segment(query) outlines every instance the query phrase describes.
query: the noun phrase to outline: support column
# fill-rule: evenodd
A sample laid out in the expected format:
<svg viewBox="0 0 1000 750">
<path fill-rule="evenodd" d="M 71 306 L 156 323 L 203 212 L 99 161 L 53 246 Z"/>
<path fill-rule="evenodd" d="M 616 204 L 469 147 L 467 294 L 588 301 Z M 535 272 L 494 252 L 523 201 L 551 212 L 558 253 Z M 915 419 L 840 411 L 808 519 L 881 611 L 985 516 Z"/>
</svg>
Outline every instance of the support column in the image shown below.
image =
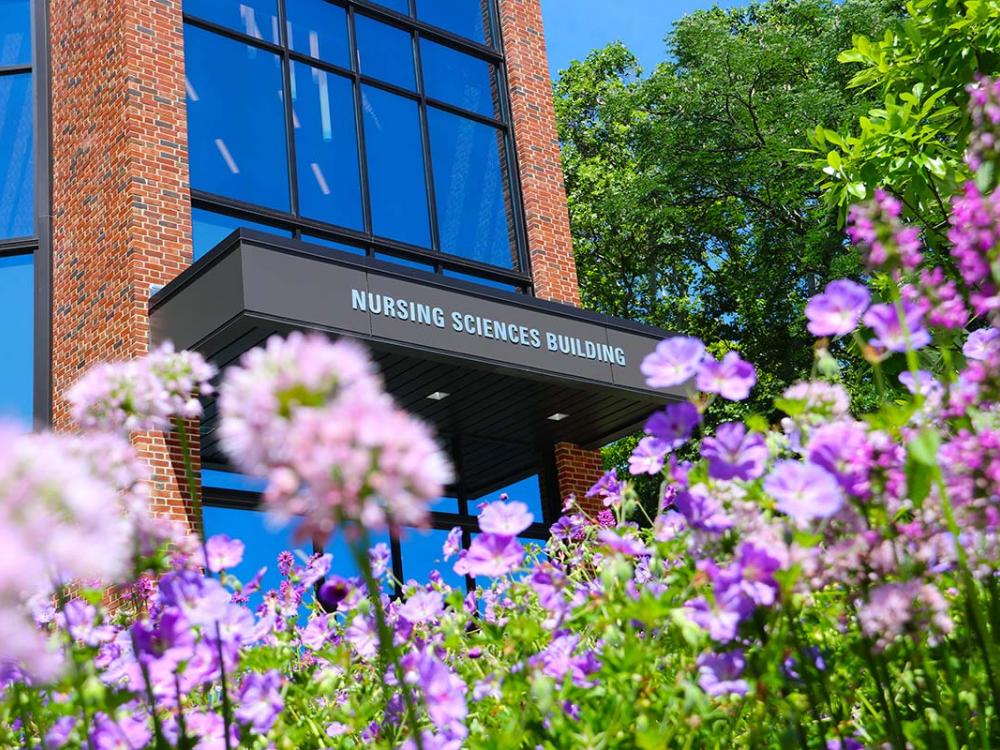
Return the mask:
<svg viewBox="0 0 1000 750">
<path fill-rule="evenodd" d="M 50 0 L 53 253 L 53 423 L 58 430 L 72 428 L 64 392 L 87 368 L 99 361 L 128 359 L 146 354 L 149 345 L 148 300 L 153 287 L 170 281 L 191 263 L 191 220 L 188 167 L 181 0 Z M 184 487 L 184 473 L 176 436 L 152 433 L 136 436 L 135 445 L 153 470 L 153 507 L 157 513 L 196 524 Z M 197 429 L 193 430 L 193 451 L 198 452 Z"/>
<path fill-rule="evenodd" d="M 500 22 L 505 54 L 511 106 L 534 290 L 537 297 L 579 307 L 580 299 L 551 84 L 539 0 L 499 0 Z M 583 503 L 585 493 L 604 472 L 600 454 L 569 443 L 560 443 L 554 447 L 559 488 L 561 500 L 573 493 Z"/>
</svg>

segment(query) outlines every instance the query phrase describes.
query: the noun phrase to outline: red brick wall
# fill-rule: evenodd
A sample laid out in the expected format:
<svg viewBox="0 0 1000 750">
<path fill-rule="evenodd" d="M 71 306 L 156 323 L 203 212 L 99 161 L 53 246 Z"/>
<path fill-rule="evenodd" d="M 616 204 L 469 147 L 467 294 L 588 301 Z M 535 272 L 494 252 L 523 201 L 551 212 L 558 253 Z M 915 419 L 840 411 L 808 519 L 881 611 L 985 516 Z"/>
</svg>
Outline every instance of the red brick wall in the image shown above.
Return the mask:
<svg viewBox="0 0 1000 750">
<path fill-rule="evenodd" d="M 87 366 L 102 360 L 118 360 L 143 355 L 148 349 L 147 305 L 151 285 L 167 283 L 191 262 L 191 225 L 188 180 L 182 22 L 180 0 L 51 0 L 50 19 L 52 83 L 53 185 L 53 355 L 54 421 L 57 428 L 71 427 L 63 394 Z M 154 470 L 154 509 L 177 518 L 190 518 L 179 482 L 183 475 L 176 439 L 150 433 L 138 437 L 135 444 Z"/>
<path fill-rule="evenodd" d="M 540 298 L 580 306 L 580 299 L 565 190 L 540 4 L 540 0 L 498 0 L 519 169 L 522 188 L 530 259 L 535 294 Z M 585 492 L 599 477 L 603 471 L 600 454 L 568 443 L 556 445 L 556 466 L 561 500 L 574 493 L 582 503 Z"/>
</svg>

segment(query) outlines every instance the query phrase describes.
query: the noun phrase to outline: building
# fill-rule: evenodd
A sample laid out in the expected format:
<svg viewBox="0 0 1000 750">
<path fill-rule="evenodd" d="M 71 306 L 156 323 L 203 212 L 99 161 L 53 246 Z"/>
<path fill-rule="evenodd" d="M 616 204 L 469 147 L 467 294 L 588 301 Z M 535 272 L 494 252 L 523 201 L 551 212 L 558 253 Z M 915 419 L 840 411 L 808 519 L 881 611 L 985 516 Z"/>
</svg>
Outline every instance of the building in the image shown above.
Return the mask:
<svg viewBox="0 0 1000 750">
<path fill-rule="evenodd" d="M 531 505 L 539 521 L 526 535 L 542 539 L 564 496 L 583 493 L 601 472 L 596 446 L 634 429 L 664 397 L 646 389 L 638 365 L 662 332 L 580 311 L 538 0 L 19 0 L 0 0 L 0 302 L 8 331 L 1 346 L 0 411 L 23 421 L 70 428 L 63 392 L 92 362 L 138 356 L 162 338 L 200 350 L 222 367 L 273 333 L 302 328 L 356 336 L 372 347 L 390 390 L 402 404 L 434 424 L 458 466 L 459 482 L 435 507 L 435 532 L 391 544 L 398 577 L 422 577 L 438 554 L 442 538 L 455 524 L 474 534 L 476 505 L 506 489 Z M 267 561 L 285 540 L 262 531 L 255 481 L 229 473 L 215 438 L 215 404 L 207 403 L 199 439 L 208 529 L 251 538 L 250 561 Z M 170 435 L 149 434 L 137 440 L 155 475 L 155 510 L 197 524 L 181 486 L 178 446 Z"/>
</svg>

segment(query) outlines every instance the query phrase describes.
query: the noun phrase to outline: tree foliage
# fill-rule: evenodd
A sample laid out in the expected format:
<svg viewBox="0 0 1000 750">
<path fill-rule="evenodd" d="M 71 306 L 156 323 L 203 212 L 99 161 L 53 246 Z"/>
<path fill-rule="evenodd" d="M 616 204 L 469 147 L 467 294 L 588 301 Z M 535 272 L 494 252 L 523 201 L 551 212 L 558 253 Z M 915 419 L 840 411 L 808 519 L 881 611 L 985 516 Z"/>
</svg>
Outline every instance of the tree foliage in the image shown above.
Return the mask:
<svg viewBox="0 0 1000 750">
<path fill-rule="evenodd" d="M 815 163 L 826 175 L 822 185 L 827 205 L 837 208 L 842 218 L 850 204 L 870 196 L 876 187 L 886 188 L 902 200 L 910 217 L 927 231 L 929 242 L 938 242 L 947 216 L 946 200 L 970 174 L 962 158 L 970 123 L 965 109 L 968 99 L 965 89 L 977 74 L 994 75 L 1000 68 L 1000 3 L 995 0 L 914 0 L 906 4 L 906 13 L 880 33 L 870 32 L 855 36 L 852 47 L 839 55 L 840 62 L 855 72 L 850 88 L 877 96 L 877 104 L 845 127 L 831 129 L 818 123 L 811 137 L 819 158 Z M 852 64 L 862 64 L 860 72 Z"/>
<path fill-rule="evenodd" d="M 832 131 L 844 128 L 873 105 L 869 93 L 849 86 L 851 71 L 835 60 L 859 33 L 879 34 L 902 8 L 891 0 L 776 0 L 731 10 L 715 9 L 693 13 L 677 23 L 666 39 L 668 59 L 645 77 L 633 55 L 622 44 L 612 44 L 569 66 L 555 86 L 556 105 L 583 301 L 592 308 L 718 341 L 720 350 L 733 348 L 758 365 L 761 381 L 752 408 L 766 412 L 781 388 L 808 372 L 813 357 L 801 312 L 803 301 L 831 278 L 858 275 L 857 259 L 845 245 L 835 209 L 822 202 L 814 171 L 804 167 L 809 134 L 819 125 Z"/>
</svg>

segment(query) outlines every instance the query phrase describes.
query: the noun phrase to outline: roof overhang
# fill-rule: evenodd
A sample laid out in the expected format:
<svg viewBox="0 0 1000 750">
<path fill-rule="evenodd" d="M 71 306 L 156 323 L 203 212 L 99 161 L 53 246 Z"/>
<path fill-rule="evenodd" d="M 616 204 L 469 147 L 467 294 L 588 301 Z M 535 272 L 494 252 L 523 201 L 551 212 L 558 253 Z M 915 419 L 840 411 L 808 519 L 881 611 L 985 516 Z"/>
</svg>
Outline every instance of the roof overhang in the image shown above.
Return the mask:
<svg viewBox="0 0 1000 750">
<path fill-rule="evenodd" d="M 666 334 L 660 330 L 561 305 L 255 232 L 239 229 L 153 296 L 149 305 L 153 343 L 171 340 L 179 347 L 197 350 L 222 369 L 271 336 L 295 330 L 315 330 L 357 338 L 370 347 L 388 388 L 401 406 L 431 422 L 440 433 L 457 442 L 465 490 L 473 495 L 523 475 L 538 465 L 539 447 L 565 440 L 593 448 L 635 430 L 653 409 L 679 394 L 647 389 L 638 365 Z M 217 418 L 214 402 L 208 402 L 202 424 L 202 460 L 207 464 L 226 464 L 216 436 Z"/>
</svg>

